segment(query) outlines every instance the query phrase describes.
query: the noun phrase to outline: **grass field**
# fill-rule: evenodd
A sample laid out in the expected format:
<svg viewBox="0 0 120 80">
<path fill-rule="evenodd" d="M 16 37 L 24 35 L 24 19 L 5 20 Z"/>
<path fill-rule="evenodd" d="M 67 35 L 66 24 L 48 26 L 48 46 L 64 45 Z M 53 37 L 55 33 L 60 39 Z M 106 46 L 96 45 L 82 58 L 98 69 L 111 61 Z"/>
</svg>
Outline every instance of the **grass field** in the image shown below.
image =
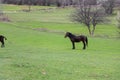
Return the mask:
<svg viewBox="0 0 120 80">
<path fill-rule="evenodd" d="M 111 24 L 106 25 L 102 24 L 97 27 L 95 34 L 96 37 L 90 37 L 86 28 L 84 28 L 84 25 L 72 23 L 69 19 L 69 15 L 72 10 L 73 9 L 55 9 L 49 12 L 43 11 L 33 11 L 29 13 L 27 12 L 6 13 L 6 14 L 11 20 L 11 22 L 0 22 L 0 34 L 1 34 L 5 35 L 8 39 L 6 42 L 6 47 L 4 48 L 0 48 L 0 80 L 119 80 L 120 78 L 120 69 L 119 71 L 120 65 L 120 40 L 116 38 L 117 34 L 116 27 L 113 23 Z M 87 49 L 86 50 L 82 50 L 82 43 L 76 44 L 76 50 L 72 50 L 71 48 L 71 44 L 69 40 L 64 38 L 64 34 L 67 30 L 68 31 L 78 34 L 83 34 L 88 35 L 89 41 L 89 45 Z M 4 9 L 9 10 L 14 7 L 6 5 Z M 11 9 L 13 10 L 20 9 L 21 6 L 16 6 L 16 9 Z M 39 7 L 36 8 L 39 9 Z"/>
</svg>

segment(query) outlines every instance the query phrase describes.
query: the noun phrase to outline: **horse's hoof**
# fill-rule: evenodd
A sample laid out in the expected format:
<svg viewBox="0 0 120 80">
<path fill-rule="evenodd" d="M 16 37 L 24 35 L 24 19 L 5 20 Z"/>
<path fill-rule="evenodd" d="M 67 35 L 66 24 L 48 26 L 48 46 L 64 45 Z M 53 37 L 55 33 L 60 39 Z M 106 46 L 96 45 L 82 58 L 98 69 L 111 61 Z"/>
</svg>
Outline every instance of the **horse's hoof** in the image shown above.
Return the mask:
<svg viewBox="0 0 120 80">
<path fill-rule="evenodd" d="M 83 48 L 84 51 L 86 48 Z"/>
</svg>

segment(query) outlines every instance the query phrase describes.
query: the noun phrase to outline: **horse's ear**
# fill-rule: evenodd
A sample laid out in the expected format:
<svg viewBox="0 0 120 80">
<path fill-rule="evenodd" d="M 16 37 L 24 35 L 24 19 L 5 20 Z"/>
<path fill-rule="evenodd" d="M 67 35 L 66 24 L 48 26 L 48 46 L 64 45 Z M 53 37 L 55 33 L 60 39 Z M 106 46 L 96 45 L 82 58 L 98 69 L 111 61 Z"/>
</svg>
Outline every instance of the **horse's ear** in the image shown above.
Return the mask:
<svg viewBox="0 0 120 80">
<path fill-rule="evenodd" d="M 71 32 L 66 32 L 68 34 Z"/>
<path fill-rule="evenodd" d="M 68 34 L 68 32 L 65 32 L 65 34 Z"/>
<path fill-rule="evenodd" d="M 72 33 L 68 32 L 65 33 L 68 35 L 72 35 Z"/>
<path fill-rule="evenodd" d="M 73 33 L 68 32 L 68 34 L 72 35 L 71 34 Z"/>
</svg>

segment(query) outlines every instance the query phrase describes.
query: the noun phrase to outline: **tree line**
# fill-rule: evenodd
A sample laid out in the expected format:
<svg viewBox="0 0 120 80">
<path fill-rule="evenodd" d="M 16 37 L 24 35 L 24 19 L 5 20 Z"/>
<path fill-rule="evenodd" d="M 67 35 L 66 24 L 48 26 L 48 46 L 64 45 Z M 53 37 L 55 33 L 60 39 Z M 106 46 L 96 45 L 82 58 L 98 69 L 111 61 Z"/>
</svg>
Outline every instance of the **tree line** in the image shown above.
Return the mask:
<svg viewBox="0 0 120 80">
<path fill-rule="evenodd" d="M 62 6 L 76 5 L 77 5 L 83 2 L 83 1 L 87 1 L 87 4 L 96 4 L 97 2 L 97 0 L 2 0 L 3 3 L 10 4 L 24 5 L 32 4 L 30 5 L 37 5 L 48 6 L 55 5 L 59 7 Z"/>
<path fill-rule="evenodd" d="M 28 5 L 30 7 L 32 5 L 48 6 L 55 6 L 60 7 L 71 6 L 71 5 L 76 7 L 77 6 L 84 4 L 85 5 L 102 5 L 102 7 L 106 10 L 104 11 L 108 14 L 112 14 L 113 12 L 113 8 L 115 7 L 115 3 L 116 4 L 120 5 L 120 0 L 0 0 L 0 1 L 5 4 L 9 4 L 24 5 Z"/>
</svg>

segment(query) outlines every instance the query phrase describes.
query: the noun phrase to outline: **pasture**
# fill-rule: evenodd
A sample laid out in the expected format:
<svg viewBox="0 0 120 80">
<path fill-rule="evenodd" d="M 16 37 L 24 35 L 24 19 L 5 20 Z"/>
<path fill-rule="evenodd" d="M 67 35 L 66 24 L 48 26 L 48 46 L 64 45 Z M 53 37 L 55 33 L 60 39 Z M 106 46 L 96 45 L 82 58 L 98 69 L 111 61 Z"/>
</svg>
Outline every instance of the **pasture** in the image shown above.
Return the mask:
<svg viewBox="0 0 120 80">
<path fill-rule="evenodd" d="M 117 29 L 115 24 L 116 22 L 113 16 L 112 20 L 113 19 L 111 23 L 109 24 L 102 24 L 97 26 L 94 37 L 90 37 L 88 33 L 87 28 L 84 27 L 84 25 L 76 23 L 72 23 L 69 19 L 69 14 L 74 10 L 70 8 L 65 8 L 65 9 L 52 7 L 49 11 L 49 7 L 41 7 L 35 6 L 33 7 L 33 11 L 29 12 L 25 12 L 21 11 L 21 6 L 23 9 L 23 6 L 8 5 L 4 5 L 6 6 L 3 6 L 4 11 L 10 11 L 5 14 L 10 18 L 11 22 L 0 22 L 0 34 L 2 34 L 6 36 L 8 40 L 5 41 L 5 48 L 0 48 L 0 80 L 119 80 L 120 78 L 120 44 L 120 40 L 116 38 L 117 34 Z M 86 50 L 82 50 L 83 44 L 81 43 L 76 44 L 76 49 L 72 51 L 72 45 L 68 38 L 64 38 L 64 36 L 66 31 L 68 31 L 72 32 L 76 34 L 83 34 L 87 35 L 89 40 L 88 44 L 88 48 Z"/>
</svg>

